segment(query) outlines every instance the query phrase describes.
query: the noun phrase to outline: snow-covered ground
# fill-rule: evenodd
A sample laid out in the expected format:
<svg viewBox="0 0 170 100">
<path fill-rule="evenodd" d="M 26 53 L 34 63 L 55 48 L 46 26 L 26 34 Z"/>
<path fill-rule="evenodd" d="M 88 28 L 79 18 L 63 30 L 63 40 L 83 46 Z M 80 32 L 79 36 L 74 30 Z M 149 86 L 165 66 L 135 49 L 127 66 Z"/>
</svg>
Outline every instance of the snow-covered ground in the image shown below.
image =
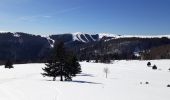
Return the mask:
<svg viewBox="0 0 170 100">
<path fill-rule="evenodd" d="M 148 61 L 127 61 L 123 60 L 121 61 L 116 61 L 112 64 L 108 64 L 92 63 L 81 62 L 82 70 L 82 74 L 78 75 L 79 76 L 73 78 L 73 82 L 64 82 L 56 81 L 52 81 L 51 82 L 52 78 L 44 77 L 39 73 L 42 73 L 42 68 L 46 66 L 43 64 L 28 64 L 14 65 L 15 69 L 4 69 L 4 66 L 0 66 L 0 100 L 170 100 L 170 87 L 167 87 L 168 84 L 170 84 L 170 73 L 168 70 L 170 67 L 170 60 L 158 60 L 150 61 L 152 65 L 156 64 L 159 70 L 152 70 L 152 68 L 146 66 Z M 103 70 L 106 67 L 110 68 L 107 80 L 103 71 Z M 149 85 L 144 83 L 149 82 Z"/>
</svg>

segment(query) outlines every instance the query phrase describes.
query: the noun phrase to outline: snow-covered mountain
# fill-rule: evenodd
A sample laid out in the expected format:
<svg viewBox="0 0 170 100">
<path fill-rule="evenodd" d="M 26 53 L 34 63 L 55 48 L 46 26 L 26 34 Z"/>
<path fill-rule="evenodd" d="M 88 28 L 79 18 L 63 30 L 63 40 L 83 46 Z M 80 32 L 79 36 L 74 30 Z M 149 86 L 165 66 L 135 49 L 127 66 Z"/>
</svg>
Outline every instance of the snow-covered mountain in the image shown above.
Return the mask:
<svg viewBox="0 0 170 100">
<path fill-rule="evenodd" d="M 118 35 L 110 33 L 86 33 L 80 32 L 77 32 L 73 33 L 69 33 L 72 34 L 73 37 L 73 41 L 78 41 L 86 43 L 91 42 L 97 41 L 103 38 L 120 38 L 123 36 L 119 35 Z"/>
<path fill-rule="evenodd" d="M 56 38 L 57 36 L 57 40 L 59 38 L 65 39 L 65 37 L 67 37 L 66 39 L 70 41 L 68 42 L 73 41 L 77 41 L 81 42 L 86 43 L 97 41 L 98 41 L 104 38 L 108 40 L 121 38 L 134 38 L 132 37 L 141 38 L 161 38 L 163 37 L 170 38 L 170 35 L 122 35 L 110 33 L 92 33 L 78 32 L 74 32 L 76 33 L 72 33 L 56 34 L 51 35 L 47 36 L 49 35 L 43 36 L 42 34 L 41 37 L 45 38 L 51 42 L 48 42 L 52 45 L 53 45 Z M 13 32 L 13 34 L 12 32 L 0 31 L 0 33 L 11 33 L 14 35 L 12 36 L 16 37 L 20 37 L 20 32 Z M 30 34 L 29 35 L 35 36 L 39 36 L 41 35 L 34 35 Z M 54 38 L 55 36 L 55 40 Z"/>
<path fill-rule="evenodd" d="M 104 37 L 112 37 L 113 38 L 120 37 L 122 35 L 118 35 L 109 33 L 98 33 L 100 39 L 102 39 Z"/>
<path fill-rule="evenodd" d="M 50 51 L 54 46 L 54 43 L 59 43 L 57 42 L 62 41 L 65 43 L 66 47 L 70 48 L 76 52 L 76 53 L 82 55 L 80 54 L 87 53 L 90 55 L 97 53 L 98 54 L 105 53 L 114 54 L 114 53 L 126 55 L 130 55 L 130 53 L 137 52 L 150 49 L 154 47 L 157 47 L 166 45 L 170 45 L 170 35 L 160 35 L 150 36 L 130 35 L 119 35 L 107 33 L 88 33 L 78 32 L 74 33 L 58 34 L 46 36 L 36 35 L 19 32 L 11 33 L 13 32 L 2 32 L 0 35 L 0 64 L 7 59 L 10 58 L 16 59 L 17 62 L 25 62 L 29 61 L 38 62 L 40 58 L 42 62 L 46 57 L 47 57 Z M 125 56 L 125 57 L 121 59 L 127 59 L 127 56 Z M 87 54 L 84 54 L 83 57 L 86 55 Z M 167 54 L 167 51 L 166 53 L 163 54 Z M 132 38 L 135 37 L 137 38 Z"/>
<path fill-rule="evenodd" d="M 139 38 L 160 38 L 165 37 L 170 38 L 170 35 L 120 35 L 109 33 L 89 33 L 78 32 L 74 33 L 69 33 L 72 34 L 73 40 L 74 41 L 78 41 L 86 43 L 91 42 L 97 41 L 104 38 L 106 39 L 106 41 L 113 39 L 124 38 L 134 38 L 132 37 Z"/>
<path fill-rule="evenodd" d="M 84 43 L 98 41 L 99 39 L 99 38 L 97 34 L 93 35 L 93 34 L 84 33 L 80 32 L 75 32 L 77 33 L 71 33 L 73 38 L 73 41 L 77 41 L 84 42 Z"/>
</svg>

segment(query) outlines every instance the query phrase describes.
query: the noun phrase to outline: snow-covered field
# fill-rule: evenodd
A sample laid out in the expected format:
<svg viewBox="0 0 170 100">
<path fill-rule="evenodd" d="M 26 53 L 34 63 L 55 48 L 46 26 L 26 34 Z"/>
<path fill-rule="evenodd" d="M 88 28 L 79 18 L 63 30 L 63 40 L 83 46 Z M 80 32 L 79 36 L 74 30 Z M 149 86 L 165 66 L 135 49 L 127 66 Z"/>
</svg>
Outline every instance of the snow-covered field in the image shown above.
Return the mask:
<svg viewBox="0 0 170 100">
<path fill-rule="evenodd" d="M 39 73 L 42 73 L 42 68 L 46 66 L 43 64 L 28 64 L 14 65 L 15 69 L 4 69 L 4 66 L 0 66 L 0 100 L 170 100 L 170 87 L 167 87 L 168 84 L 170 84 L 170 73 L 168 70 L 170 67 L 170 60 L 158 60 L 150 61 L 152 65 L 156 64 L 159 70 L 153 70 L 146 65 L 148 61 L 127 61 L 123 60 L 121 61 L 116 61 L 112 64 L 108 64 L 92 63 L 81 62 L 82 69 L 82 73 L 76 77 L 74 77 L 72 82 L 64 82 L 56 81 L 52 81 L 51 82 L 52 78 L 44 77 Z M 103 70 L 106 67 L 110 68 L 107 80 L 103 71 Z M 149 85 L 144 83 L 149 82 Z"/>
</svg>

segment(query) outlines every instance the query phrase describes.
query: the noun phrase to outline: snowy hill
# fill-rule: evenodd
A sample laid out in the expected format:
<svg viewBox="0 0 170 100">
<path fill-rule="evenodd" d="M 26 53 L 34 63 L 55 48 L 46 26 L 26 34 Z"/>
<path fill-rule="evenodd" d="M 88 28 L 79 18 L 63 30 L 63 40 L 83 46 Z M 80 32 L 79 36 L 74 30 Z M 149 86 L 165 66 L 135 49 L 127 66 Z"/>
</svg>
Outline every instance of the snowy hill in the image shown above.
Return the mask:
<svg viewBox="0 0 170 100">
<path fill-rule="evenodd" d="M 98 33 L 100 39 L 102 39 L 104 37 L 111 37 L 115 38 L 116 37 L 120 37 L 120 35 L 113 34 L 109 33 Z"/>
<path fill-rule="evenodd" d="M 134 38 L 132 37 L 141 38 L 160 38 L 165 37 L 170 38 L 170 35 L 121 35 L 109 33 L 91 33 L 93 34 L 89 33 L 78 32 L 74 33 L 69 33 L 72 34 L 73 38 L 73 41 L 77 41 L 75 40 L 86 43 L 90 42 L 97 41 L 103 38 L 109 38 L 110 40 L 110 38 L 114 39 L 123 38 Z"/>
<path fill-rule="evenodd" d="M 52 79 L 47 77 L 43 77 L 40 73 L 42 73 L 42 68 L 46 66 L 43 64 L 28 64 L 14 65 L 15 69 L 4 69 L 3 66 L 0 66 L 0 100 L 115 100 L 169 100 L 170 96 L 170 88 L 166 86 L 170 83 L 170 72 L 168 71 L 170 63 L 170 60 L 154 60 L 150 61 L 152 65 L 156 64 L 159 70 L 152 70 L 152 68 L 146 66 L 148 61 L 136 61 L 138 60 L 127 61 L 121 60 L 123 61 L 116 61 L 112 64 L 91 63 L 81 62 L 82 69 L 82 73 L 75 77 L 72 82 L 60 82 L 58 78 L 57 81 L 51 81 Z M 106 67 L 110 68 L 107 80 L 103 71 L 103 70 Z M 147 81 L 150 84 L 146 84 Z"/>
<path fill-rule="evenodd" d="M 73 41 L 78 41 L 86 43 L 91 42 L 93 42 L 99 40 L 97 33 L 96 35 L 89 34 L 87 33 L 77 32 L 75 33 L 71 33 L 73 37 Z"/>
</svg>

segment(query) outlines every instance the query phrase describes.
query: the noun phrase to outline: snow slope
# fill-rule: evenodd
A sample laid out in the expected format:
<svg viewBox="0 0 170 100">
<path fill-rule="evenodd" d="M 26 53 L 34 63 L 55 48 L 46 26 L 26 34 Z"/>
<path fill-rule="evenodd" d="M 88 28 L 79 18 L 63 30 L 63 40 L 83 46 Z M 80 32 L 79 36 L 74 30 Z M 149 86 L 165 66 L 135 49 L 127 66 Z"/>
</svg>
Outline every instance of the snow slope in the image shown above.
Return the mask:
<svg viewBox="0 0 170 100">
<path fill-rule="evenodd" d="M 75 40 L 80 41 L 85 43 L 89 43 L 88 42 L 91 40 L 96 41 L 102 39 L 103 37 L 107 37 L 112 38 L 110 39 L 105 41 L 108 41 L 112 39 L 113 39 L 122 38 L 134 38 L 132 37 L 141 38 L 160 38 L 165 37 L 170 38 L 170 35 L 120 35 L 109 33 L 92 33 L 94 34 L 79 32 L 75 32 L 77 33 L 71 33 L 73 37 L 73 41 L 77 41 Z M 98 35 L 98 39 L 95 39 L 91 36 L 94 35 Z M 87 36 L 87 34 L 90 38 L 90 40 L 89 39 Z"/>
<path fill-rule="evenodd" d="M 155 64 L 158 66 L 158 70 L 153 70 L 145 65 L 149 61 L 136 61 L 138 60 L 128 61 L 123 60 L 121 61 L 116 61 L 112 64 L 108 64 L 92 63 L 81 62 L 82 68 L 83 73 L 77 76 L 78 77 L 73 78 L 73 82 L 64 82 L 56 81 L 52 81 L 51 82 L 52 78 L 44 77 L 39 73 L 42 73 L 42 68 L 46 66 L 43 64 L 28 64 L 14 65 L 15 69 L 3 69 L 4 66 L 0 66 L 0 100 L 170 100 L 170 88 L 166 87 L 167 84 L 170 84 L 170 73 L 168 70 L 170 66 L 170 60 L 158 60 L 150 61 L 152 65 Z M 103 72 L 103 68 L 108 67 L 110 72 L 106 80 L 105 75 Z M 149 84 L 145 84 L 145 82 L 149 82 Z"/>
<path fill-rule="evenodd" d="M 99 34 L 99 39 L 103 38 L 104 37 L 120 37 L 120 35 L 113 34 L 109 33 L 99 33 L 98 36 Z"/>
<path fill-rule="evenodd" d="M 170 35 L 118 35 L 110 33 L 100 33 L 98 34 L 100 39 L 104 37 L 108 37 L 119 38 L 130 38 L 134 37 L 139 38 L 160 38 L 165 37 L 170 38 Z"/>
<path fill-rule="evenodd" d="M 71 33 L 73 37 L 73 41 L 78 41 L 86 43 L 94 41 L 97 41 L 99 39 L 94 39 L 92 36 L 92 34 L 79 32 L 75 32 L 77 33 Z M 87 36 L 88 36 L 88 37 L 87 38 Z"/>
</svg>

